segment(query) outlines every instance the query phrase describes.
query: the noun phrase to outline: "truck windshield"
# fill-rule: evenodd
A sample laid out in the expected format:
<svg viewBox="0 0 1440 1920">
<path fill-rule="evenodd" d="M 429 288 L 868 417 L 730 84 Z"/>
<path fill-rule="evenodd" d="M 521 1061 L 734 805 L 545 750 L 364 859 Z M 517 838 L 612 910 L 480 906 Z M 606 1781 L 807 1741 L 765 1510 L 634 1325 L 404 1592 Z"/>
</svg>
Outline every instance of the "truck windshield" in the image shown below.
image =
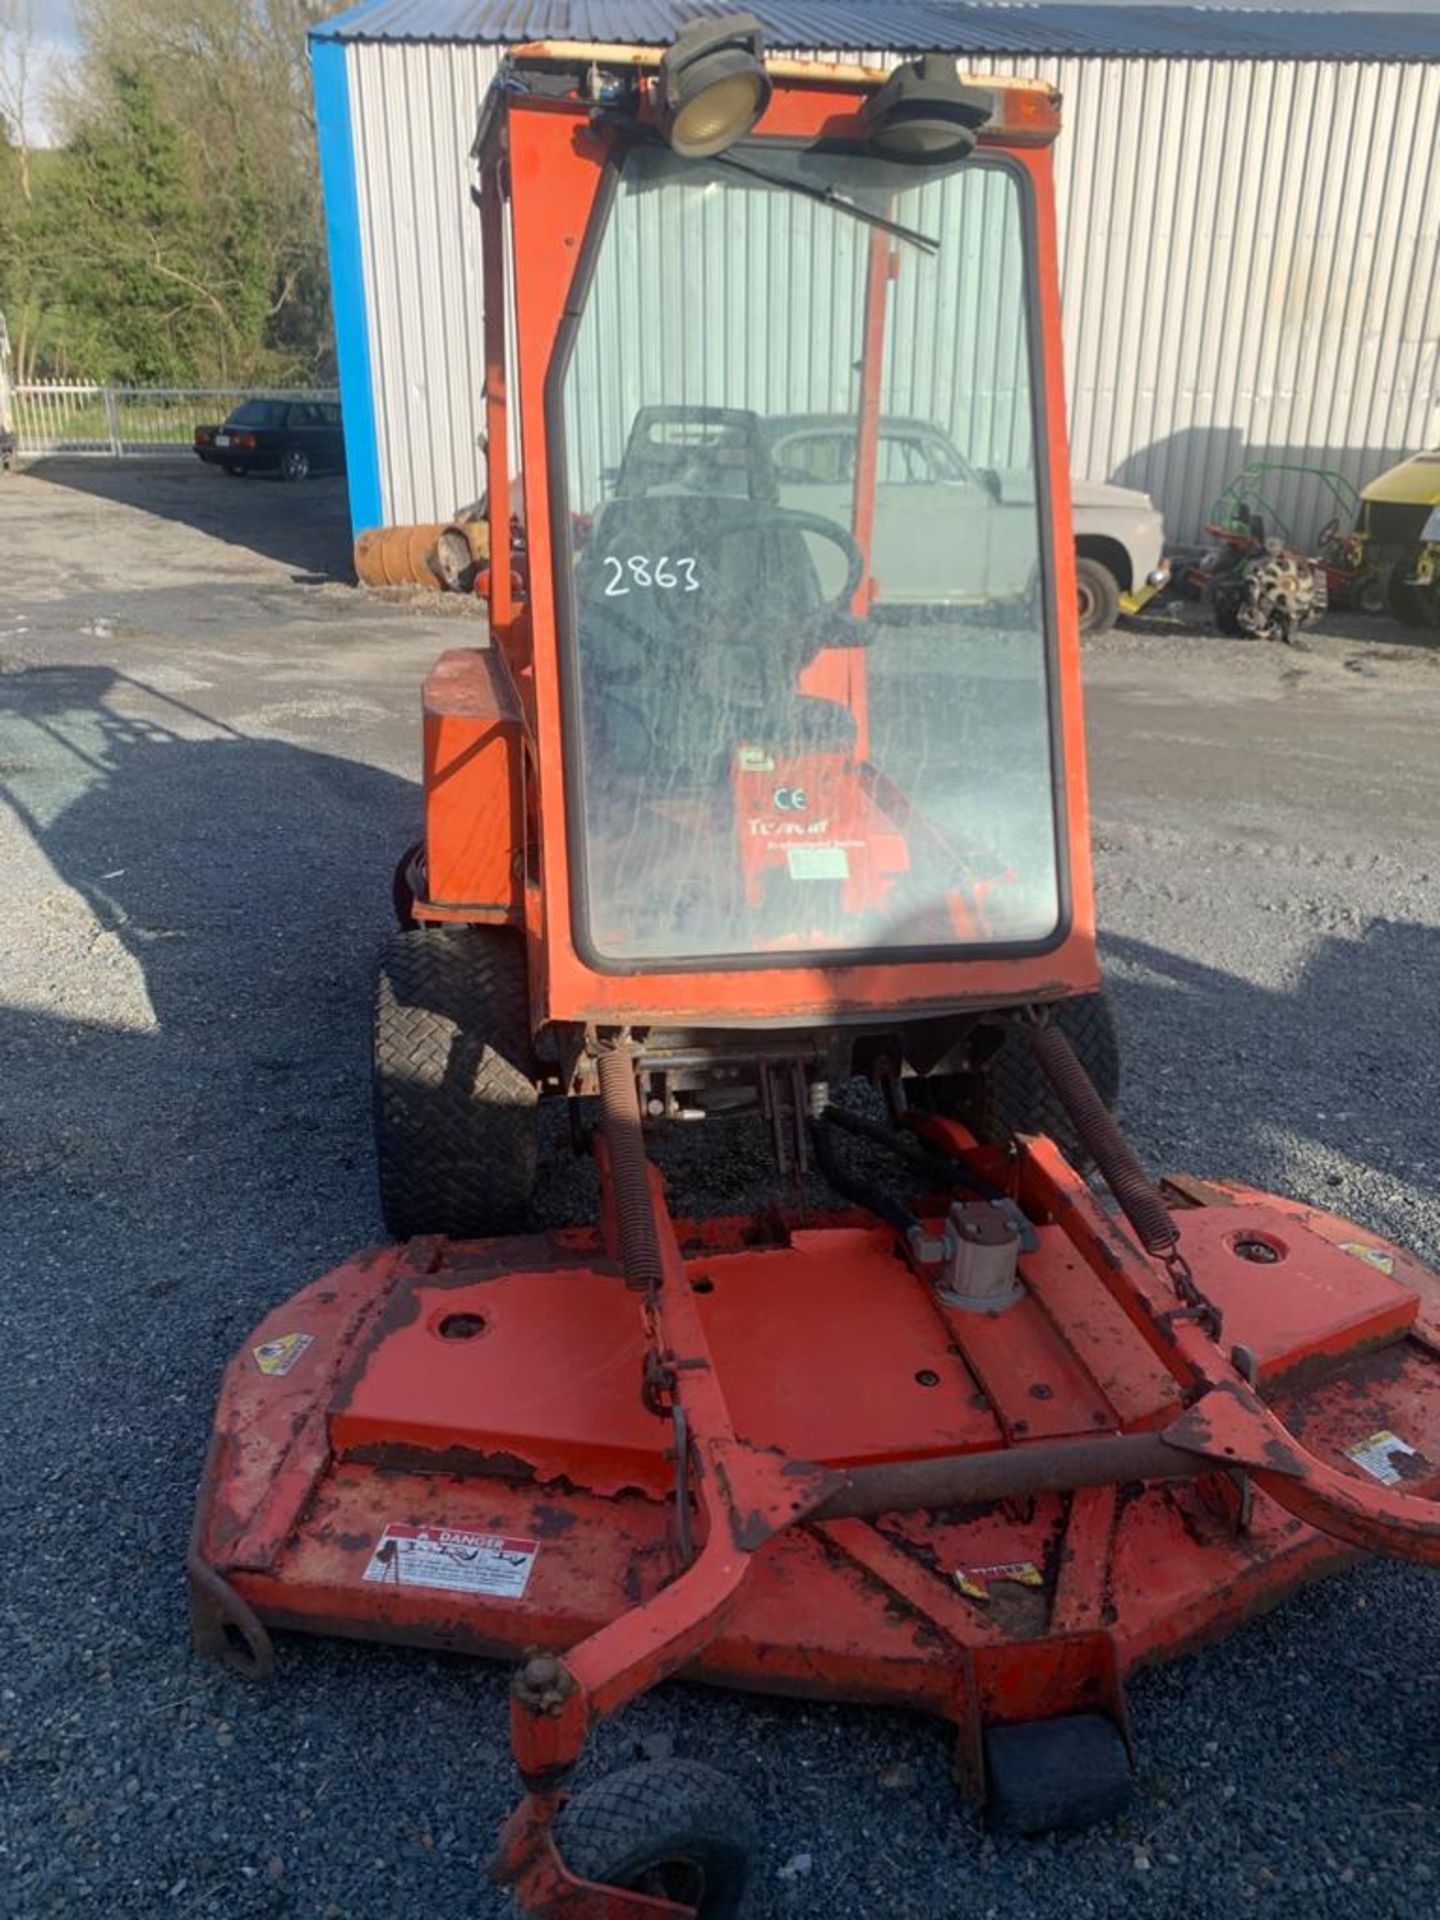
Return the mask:
<svg viewBox="0 0 1440 1920">
<path fill-rule="evenodd" d="M 576 725 L 570 766 L 577 939 L 593 964 L 614 968 L 1043 945 L 1058 935 L 1062 915 L 1043 524 L 1031 375 L 1027 221 L 1017 173 L 987 160 L 923 180 L 863 156 L 765 151 L 766 169 L 778 166 L 936 241 L 933 253 L 745 171 L 642 146 L 630 151 L 596 223 L 580 310 L 551 390 L 571 549 L 560 570 L 563 659 Z"/>
</svg>

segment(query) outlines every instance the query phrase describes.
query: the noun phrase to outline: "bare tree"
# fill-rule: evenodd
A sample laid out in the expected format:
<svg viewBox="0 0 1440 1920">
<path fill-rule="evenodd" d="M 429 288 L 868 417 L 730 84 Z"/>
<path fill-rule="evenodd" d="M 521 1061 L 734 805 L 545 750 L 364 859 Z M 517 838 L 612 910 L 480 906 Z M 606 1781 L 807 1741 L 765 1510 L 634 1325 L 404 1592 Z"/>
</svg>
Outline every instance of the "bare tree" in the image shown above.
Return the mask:
<svg viewBox="0 0 1440 1920">
<path fill-rule="evenodd" d="M 18 162 L 20 192 L 27 208 L 33 204 L 33 193 L 29 115 L 33 100 L 32 85 L 34 62 L 35 29 L 32 0 L 0 0 L 0 116 L 7 124 Z"/>
</svg>

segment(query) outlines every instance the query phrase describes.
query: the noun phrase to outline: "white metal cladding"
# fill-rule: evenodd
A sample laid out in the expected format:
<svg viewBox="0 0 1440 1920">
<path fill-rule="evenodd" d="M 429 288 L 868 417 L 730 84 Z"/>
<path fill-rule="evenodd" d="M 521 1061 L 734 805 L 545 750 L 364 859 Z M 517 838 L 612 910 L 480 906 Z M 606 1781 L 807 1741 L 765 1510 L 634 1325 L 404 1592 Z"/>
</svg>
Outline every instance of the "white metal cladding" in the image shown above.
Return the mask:
<svg viewBox="0 0 1440 1920">
<path fill-rule="evenodd" d="M 643 405 L 670 404 L 748 408 L 770 416 L 853 413 L 859 401 L 857 358 L 864 320 L 871 229 L 810 200 L 717 177 L 688 189 L 661 187 L 645 175 L 618 194 L 577 335 L 567 386 L 571 499 L 578 507 L 598 505 L 605 471 L 618 469 L 636 413 Z M 945 242 L 936 258 L 899 244 L 880 396 L 882 412 L 939 425 L 977 468 L 1030 469 L 1034 457 L 1018 196 L 1009 170 L 979 167 L 899 196 L 895 219 Z M 794 285 L 800 298 L 781 298 Z"/>
<path fill-rule="evenodd" d="M 1249 458 L 1321 463 L 1360 483 L 1440 433 L 1440 64 L 961 57 L 971 71 L 1048 78 L 1065 95 L 1065 124 L 1056 152 L 1072 459 L 1075 474 L 1145 488 L 1163 508 L 1172 538 L 1194 538 L 1222 483 Z M 481 316 L 478 218 L 469 200 L 471 143 L 481 99 L 502 50 L 473 44 L 350 43 L 347 47 L 384 507 L 390 521 L 441 517 L 480 492 Z M 1331 509 L 1321 489 L 1282 479 L 1276 502 L 1298 536 L 1308 539 Z M 915 350 L 943 354 L 947 322 L 940 308 Z M 815 299 L 823 298 L 835 263 L 815 259 Z M 895 55 L 861 54 L 871 64 L 892 66 Z"/>
<path fill-rule="evenodd" d="M 469 194 L 476 175 L 469 155 L 482 102 L 503 50 L 481 45 L 357 44 L 347 47 L 357 190 L 382 501 L 387 524 L 445 519 L 485 491 L 482 448 L 484 366 L 479 216 Z"/>
</svg>

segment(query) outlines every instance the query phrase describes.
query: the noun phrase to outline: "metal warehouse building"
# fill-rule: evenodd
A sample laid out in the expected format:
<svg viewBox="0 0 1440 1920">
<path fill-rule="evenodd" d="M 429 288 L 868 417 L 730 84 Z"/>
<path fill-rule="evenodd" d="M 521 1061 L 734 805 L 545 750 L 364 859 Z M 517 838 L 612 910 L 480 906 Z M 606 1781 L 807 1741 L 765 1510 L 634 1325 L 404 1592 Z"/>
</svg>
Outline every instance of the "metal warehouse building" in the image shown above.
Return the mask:
<svg viewBox="0 0 1440 1920">
<path fill-rule="evenodd" d="M 1440 20 L 1433 15 L 1268 13 L 1207 8 L 949 4 L 949 0 L 755 0 L 771 49 L 892 64 L 917 50 L 953 49 L 969 71 L 1046 78 L 1063 93 L 1065 126 L 1056 152 L 1073 471 L 1145 489 L 1162 505 L 1173 538 L 1193 538 L 1224 481 L 1248 458 L 1334 467 L 1358 484 L 1440 434 Z M 482 98 L 507 45 L 546 37 L 666 44 L 687 19 L 735 10 L 714 0 L 366 0 L 311 35 L 354 527 L 444 518 L 483 492 L 481 271 L 469 152 Z M 1302 538 L 1331 510 L 1321 490 L 1290 480 L 1276 498 Z M 961 443 L 978 465 L 1003 459 L 1003 448 Z"/>
</svg>

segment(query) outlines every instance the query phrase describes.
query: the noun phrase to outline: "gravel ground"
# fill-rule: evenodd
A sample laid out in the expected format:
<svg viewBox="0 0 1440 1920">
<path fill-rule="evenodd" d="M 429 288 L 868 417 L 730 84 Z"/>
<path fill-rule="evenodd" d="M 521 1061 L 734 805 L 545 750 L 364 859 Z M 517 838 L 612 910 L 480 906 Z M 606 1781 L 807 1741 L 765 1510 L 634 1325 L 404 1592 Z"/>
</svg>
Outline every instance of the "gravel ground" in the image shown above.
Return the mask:
<svg viewBox="0 0 1440 1920">
<path fill-rule="evenodd" d="M 338 488 L 233 484 L 187 467 L 119 470 L 71 462 L 0 481 L 0 1060 L 0 1277 L 6 1308 L 0 1362 L 2 1910 L 20 1915 L 304 1916 L 308 1920 L 485 1920 L 503 1909 L 479 1869 L 512 1792 L 500 1675 L 489 1668 L 398 1651 L 290 1641 L 265 1691 L 199 1666 L 188 1652 L 181 1560 L 219 1367 L 271 1303 L 379 1232 L 368 1158 L 364 1061 L 367 955 L 386 920 L 389 864 L 417 822 L 417 680 L 437 647 L 473 633 L 467 612 L 368 601 L 334 582 L 346 551 Z M 1090 648 L 1090 715 L 1102 926 L 1129 1066 L 1124 1114 L 1151 1163 L 1290 1188 L 1440 1259 L 1437 794 L 1440 658 L 1386 623 L 1333 618 L 1308 654 L 1224 642 L 1159 623 Z M 1081 1837 L 1022 1844 L 987 1841 L 948 1785 L 945 1731 L 917 1719 L 664 1690 L 601 1735 L 597 1767 L 666 1742 L 750 1781 L 767 1828 L 752 1920 L 993 1920 L 1431 1914 L 1440 1894 L 1434 1590 L 1419 1571 L 1375 1566 L 1303 1597 L 1215 1649 L 1133 1686 L 1143 1791 L 1125 1823 Z M 759 1155 L 680 1165 L 682 1204 L 742 1199 L 764 1176 Z M 562 1167 L 543 1194 L 548 1218 L 585 1214 L 586 1178 Z"/>
</svg>

